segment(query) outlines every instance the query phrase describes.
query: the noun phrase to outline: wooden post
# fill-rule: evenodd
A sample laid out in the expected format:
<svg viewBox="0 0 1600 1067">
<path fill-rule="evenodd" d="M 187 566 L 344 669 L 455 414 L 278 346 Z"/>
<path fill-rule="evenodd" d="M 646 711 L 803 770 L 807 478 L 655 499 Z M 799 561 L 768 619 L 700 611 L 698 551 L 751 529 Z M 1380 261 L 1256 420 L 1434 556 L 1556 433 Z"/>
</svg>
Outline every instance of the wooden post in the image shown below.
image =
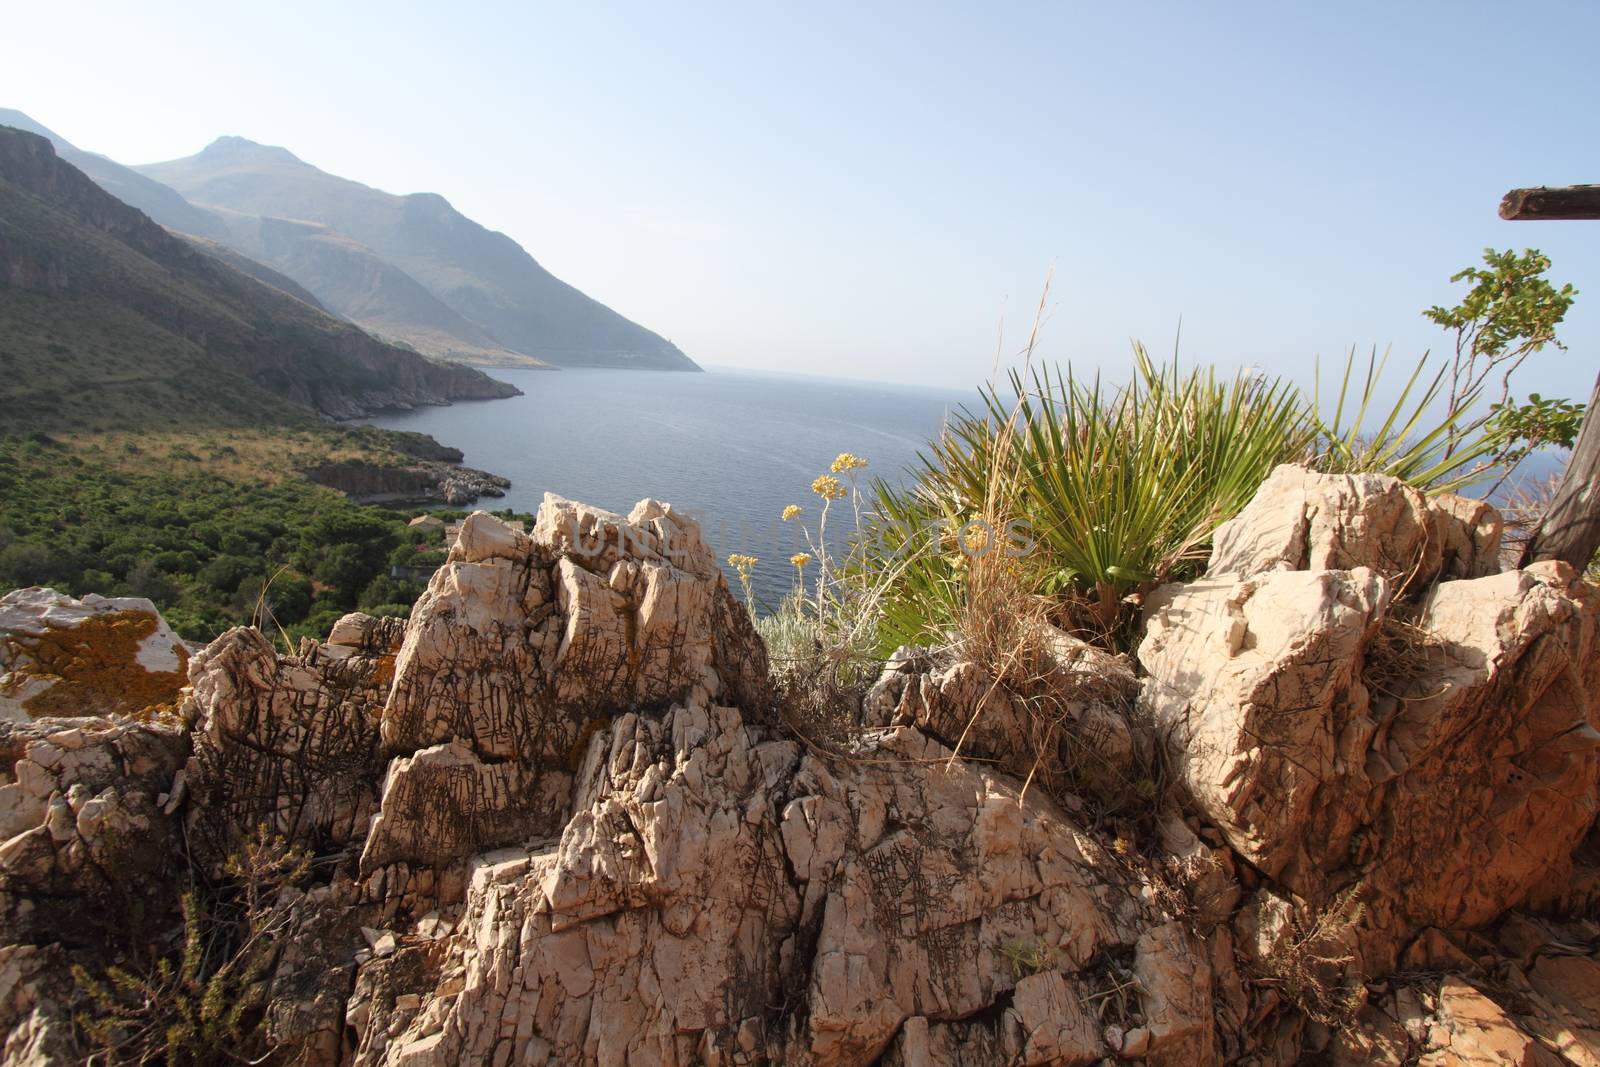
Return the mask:
<svg viewBox="0 0 1600 1067">
<path fill-rule="evenodd" d="M 1518 566 L 1548 560 L 1564 560 L 1582 574 L 1600 551 L 1600 413 L 1600 379 L 1597 379 L 1574 449 L 1544 517 L 1523 549 Z M 1505 194 L 1499 209 L 1500 217 L 1509 220 L 1600 219 L 1600 185 L 1514 189 Z"/>
<path fill-rule="evenodd" d="M 1600 185 L 1579 185 L 1566 187 L 1546 187 L 1515 189 L 1508 192 L 1502 201 L 1499 210 L 1500 217 L 1507 220 L 1572 219 L 1600 219 Z"/>
<path fill-rule="evenodd" d="M 1542 521 L 1524 546 L 1519 566 L 1540 561 L 1558 559 L 1571 564 L 1581 575 L 1600 549 L 1600 416 L 1600 378 L 1597 379 L 1573 452 Z"/>
</svg>

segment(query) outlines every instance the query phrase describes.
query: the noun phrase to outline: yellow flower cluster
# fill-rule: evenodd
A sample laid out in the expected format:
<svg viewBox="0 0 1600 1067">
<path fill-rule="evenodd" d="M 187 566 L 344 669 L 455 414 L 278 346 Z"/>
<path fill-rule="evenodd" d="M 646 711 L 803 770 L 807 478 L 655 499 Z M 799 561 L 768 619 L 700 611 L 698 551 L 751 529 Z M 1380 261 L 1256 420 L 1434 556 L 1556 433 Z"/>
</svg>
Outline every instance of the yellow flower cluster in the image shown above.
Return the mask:
<svg viewBox="0 0 1600 1067">
<path fill-rule="evenodd" d="M 843 452 L 832 462 L 831 469 L 834 473 L 843 473 L 866 467 L 868 463 L 866 459 L 855 455 L 849 452 Z"/>
<path fill-rule="evenodd" d="M 806 566 L 813 561 L 813 556 L 809 553 L 803 552 L 799 552 L 790 557 L 790 562 L 798 569 L 803 571 Z"/>
<path fill-rule="evenodd" d="M 815 479 L 811 487 L 813 492 L 825 500 L 836 500 L 847 496 L 847 491 L 839 479 L 831 475 L 823 475 Z"/>
<path fill-rule="evenodd" d="M 748 576 L 751 570 L 758 562 L 758 558 L 750 555 L 732 554 L 727 559 L 727 565 L 735 570 L 742 579 Z"/>
<path fill-rule="evenodd" d="M 801 514 L 802 508 L 798 505 L 791 504 L 785 507 L 782 512 L 782 517 L 783 521 L 788 521 L 796 517 Z"/>
</svg>

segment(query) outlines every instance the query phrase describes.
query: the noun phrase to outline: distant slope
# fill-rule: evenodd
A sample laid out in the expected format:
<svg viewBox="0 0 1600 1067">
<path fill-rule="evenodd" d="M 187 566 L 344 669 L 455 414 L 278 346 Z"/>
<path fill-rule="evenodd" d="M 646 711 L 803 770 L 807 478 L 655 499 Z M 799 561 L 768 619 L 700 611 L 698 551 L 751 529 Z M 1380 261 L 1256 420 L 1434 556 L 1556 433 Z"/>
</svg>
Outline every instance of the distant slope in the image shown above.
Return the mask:
<svg viewBox="0 0 1600 1067">
<path fill-rule="evenodd" d="M 548 367 L 547 363 L 500 346 L 487 332 L 456 313 L 411 277 L 354 240 L 325 225 L 220 210 L 215 214 L 227 224 L 232 244 L 254 258 L 317 287 L 317 298 L 334 312 L 380 336 L 403 343 L 433 357 L 487 365 Z"/>
<path fill-rule="evenodd" d="M 292 279 L 258 261 L 245 256 L 229 245 L 218 241 L 198 237 L 191 234 L 179 234 L 186 240 L 202 251 L 261 283 L 274 287 L 321 311 L 328 312 L 326 306 L 307 290 Z"/>
<path fill-rule="evenodd" d="M 426 351 L 439 343 L 439 330 L 467 345 L 485 341 L 559 365 L 689 370 L 700 369 L 674 345 L 554 277 L 508 236 L 489 230 L 454 210 L 443 197 L 429 193 L 396 196 L 323 172 L 282 149 L 224 136 L 193 157 L 135 168 L 138 172 L 175 189 L 194 205 L 230 214 L 229 237 L 246 255 L 263 259 L 307 287 L 331 308 Z M 344 256 L 367 252 L 401 272 L 478 332 L 470 335 L 376 275 L 368 292 L 352 294 L 348 262 L 340 263 L 326 246 L 289 253 L 252 239 L 236 222 L 239 214 L 318 225 L 346 240 Z M 382 309 L 356 312 L 364 300 Z"/>
<path fill-rule="evenodd" d="M 339 417 L 460 399 L 516 395 L 517 389 L 467 367 L 440 365 L 375 339 L 276 287 L 264 285 L 170 234 L 142 212 L 115 199 L 75 167 L 61 160 L 45 136 L 0 126 L 0 433 L 29 428 L 126 429 L 149 424 L 184 425 L 305 419 L 316 413 Z"/>
</svg>

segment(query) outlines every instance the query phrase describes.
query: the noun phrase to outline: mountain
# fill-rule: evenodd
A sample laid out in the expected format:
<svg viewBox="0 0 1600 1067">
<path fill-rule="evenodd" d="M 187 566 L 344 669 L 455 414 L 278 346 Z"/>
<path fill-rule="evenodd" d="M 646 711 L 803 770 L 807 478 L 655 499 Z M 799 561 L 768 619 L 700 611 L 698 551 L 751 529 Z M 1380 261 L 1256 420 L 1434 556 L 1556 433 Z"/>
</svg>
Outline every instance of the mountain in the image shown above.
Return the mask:
<svg viewBox="0 0 1600 1067">
<path fill-rule="evenodd" d="M 547 367 L 549 363 L 503 347 L 482 328 L 462 317 L 411 277 L 354 240 L 323 224 L 219 211 L 215 215 L 230 227 L 228 239 L 240 254 L 266 264 L 316 289 L 316 298 L 332 311 L 376 334 L 403 343 L 435 358 L 498 366 Z"/>
<path fill-rule="evenodd" d="M 113 197 L 77 167 L 60 158 L 47 136 L 0 126 L 0 429 L 117 428 L 164 421 L 186 425 L 326 416 L 349 417 L 387 408 L 516 395 L 517 389 L 468 367 L 433 363 L 416 353 L 384 343 L 298 299 L 290 291 L 247 275 L 168 232 L 143 212 Z"/>
<path fill-rule="evenodd" d="M 226 222 L 228 244 L 295 279 L 331 309 L 358 323 L 430 353 L 446 350 L 460 353 L 491 346 L 558 365 L 691 370 L 700 369 L 673 344 L 554 277 L 507 235 L 490 230 L 459 213 L 441 196 L 430 193 L 394 195 L 321 171 L 282 148 L 224 136 L 193 157 L 134 168 Z"/>
<path fill-rule="evenodd" d="M 165 227 L 216 241 L 226 240 L 227 225 L 214 215 L 191 204 L 174 190 L 104 156 L 79 149 L 62 137 L 19 111 L 0 107 L 0 126 L 8 126 L 42 136 L 52 142 L 59 157 L 82 171 L 118 200 L 143 212 Z"/>
</svg>

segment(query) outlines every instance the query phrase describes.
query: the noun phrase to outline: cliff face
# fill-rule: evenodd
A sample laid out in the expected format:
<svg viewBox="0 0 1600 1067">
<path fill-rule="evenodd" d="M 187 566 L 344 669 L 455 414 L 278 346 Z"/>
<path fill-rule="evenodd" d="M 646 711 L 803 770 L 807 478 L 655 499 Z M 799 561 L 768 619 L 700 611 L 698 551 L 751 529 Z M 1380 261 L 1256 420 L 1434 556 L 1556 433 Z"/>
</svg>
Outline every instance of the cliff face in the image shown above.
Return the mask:
<svg viewBox="0 0 1600 1067">
<path fill-rule="evenodd" d="M 142 391 L 145 406 L 162 407 L 162 397 L 198 418 L 221 408 L 240 415 L 280 410 L 284 402 L 338 418 L 466 399 L 514 396 L 518 390 L 464 366 L 439 364 L 377 340 L 276 288 L 258 282 L 170 234 L 137 210 L 114 199 L 76 168 L 58 158 L 49 140 L 0 126 L 0 296 L 7 353 L 5 421 L 23 425 Z"/>
<path fill-rule="evenodd" d="M 511 483 L 505 478 L 474 469 L 443 462 L 421 461 L 402 466 L 383 465 L 357 460 L 347 460 L 320 464 L 303 472 L 313 482 L 340 491 L 360 503 L 380 503 L 441 501 L 453 507 L 468 504 L 482 497 L 501 497 Z"/>
<path fill-rule="evenodd" d="M 101 966 L 118 932 L 94 925 L 109 898 L 168 908 L 185 859 L 215 877 L 266 828 L 317 857 L 265 905 L 273 924 L 254 1021 L 236 1051 L 297 1064 L 452 1065 L 467 1063 L 926 1065 L 1298 1063 L 1591 1064 L 1600 1053 L 1600 856 L 1588 843 L 1600 805 L 1600 595 L 1558 564 L 1500 573 L 1497 516 L 1474 502 L 1427 500 L 1388 479 L 1323 477 L 1284 467 L 1219 538 L 1207 575 L 1153 596 L 1136 663 L 1049 634 L 1049 693 L 1011 693 L 948 652 L 907 649 L 886 668 L 850 738 L 822 745 L 779 721 L 761 643 L 692 521 L 651 500 L 624 518 L 548 497 L 531 536 L 475 514 L 407 623 L 348 615 L 327 638 L 285 656 L 254 630 L 232 630 L 190 660 L 186 701 L 176 718 L 39 719 L 0 726 L 0 895 L 6 1055 L 75 1063 L 85 1049 L 67 1014 L 85 998 L 63 978 L 67 962 Z"/>
</svg>

